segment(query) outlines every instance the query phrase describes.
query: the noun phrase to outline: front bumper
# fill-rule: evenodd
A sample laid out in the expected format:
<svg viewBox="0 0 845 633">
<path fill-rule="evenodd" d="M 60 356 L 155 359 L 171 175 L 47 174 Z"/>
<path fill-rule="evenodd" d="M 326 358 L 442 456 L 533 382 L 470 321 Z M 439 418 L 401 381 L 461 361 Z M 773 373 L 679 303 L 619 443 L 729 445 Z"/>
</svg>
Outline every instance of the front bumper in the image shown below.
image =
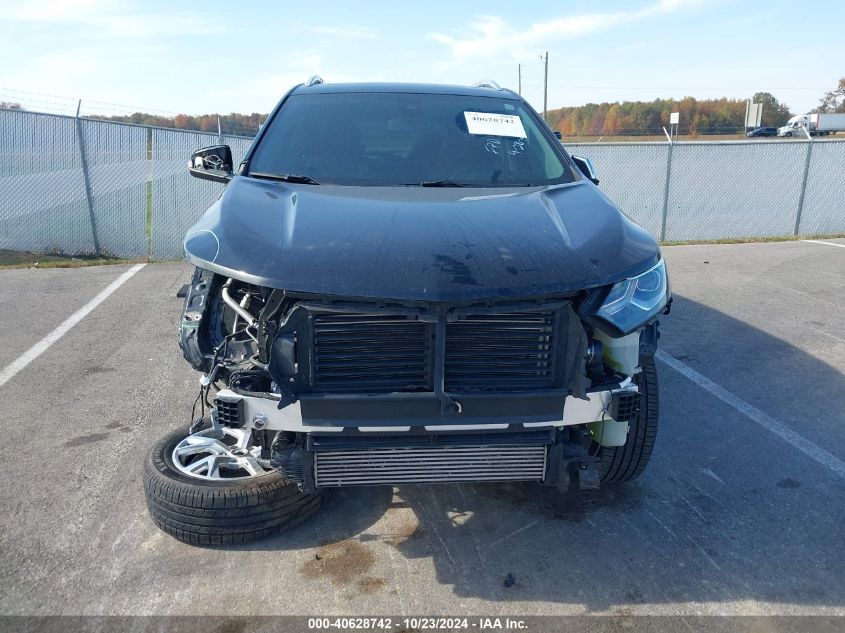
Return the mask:
<svg viewBox="0 0 845 633">
<path fill-rule="evenodd" d="M 216 396 L 216 413 L 222 425 L 300 433 L 336 433 L 351 429 L 367 433 L 404 432 L 414 430 L 436 431 L 461 430 L 500 430 L 521 426 L 525 428 L 558 427 L 586 424 L 607 419 L 628 419 L 627 414 L 619 411 L 629 411 L 638 397 L 638 387 L 629 379 L 587 393 L 586 399 L 554 393 L 528 393 L 489 394 L 463 397 L 461 413 L 446 415 L 441 414 L 439 399 L 428 394 L 389 394 L 369 396 L 337 396 L 302 397 L 299 401 L 279 409 L 279 399 L 241 394 L 228 389 L 221 390 Z"/>
</svg>

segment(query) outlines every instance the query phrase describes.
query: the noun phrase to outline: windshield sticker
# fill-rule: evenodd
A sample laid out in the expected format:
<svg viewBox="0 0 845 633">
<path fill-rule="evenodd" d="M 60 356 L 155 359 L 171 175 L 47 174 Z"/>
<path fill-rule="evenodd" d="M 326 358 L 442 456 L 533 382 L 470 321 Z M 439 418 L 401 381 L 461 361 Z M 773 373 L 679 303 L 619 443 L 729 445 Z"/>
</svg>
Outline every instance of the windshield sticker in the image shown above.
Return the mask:
<svg viewBox="0 0 845 633">
<path fill-rule="evenodd" d="M 515 115 L 491 113 L 473 112 L 465 111 L 464 114 L 466 121 L 469 134 L 525 138 L 528 137 L 519 116 Z"/>
</svg>

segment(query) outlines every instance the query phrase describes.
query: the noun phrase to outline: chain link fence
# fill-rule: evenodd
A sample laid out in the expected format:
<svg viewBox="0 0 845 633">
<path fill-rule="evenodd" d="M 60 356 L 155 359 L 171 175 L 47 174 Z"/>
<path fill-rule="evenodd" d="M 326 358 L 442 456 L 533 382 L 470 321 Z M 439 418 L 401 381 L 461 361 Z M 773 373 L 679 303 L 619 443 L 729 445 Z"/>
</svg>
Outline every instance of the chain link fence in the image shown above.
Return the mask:
<svg viewBox="0 0 845 633">
<path fill-rule="evenodd" d="M 135 258 L 174 259 L 182 256 L 182 239 L 189 228 L 221 194 L 222 185 L 192 178 L 187 171 L 187 161 L 193 150 L 220 142 L 231 145 L 236 165 L 249 149 L 250 138 L 150 127 L 0 108 L 0 249 L 9 250 Z M 845 141 L 777 141 L 581 144 L 565 144 L 570 152 L 593 161 L 604 191 L 619 207 L 656 237 L 666 240 L 699 240 L 845 233 Z"/>
<path fill-rule="evenodd" d="M 27 251 L 74 255 L 98 255 L 131 258 L 175 259 L 182 256 L 182 239 L 189 228 L 220 195 L 223 186 L 190 177 L 186 165 L 193 150 L 221 142 L 231 146 L 236 165 L 246 153 L 252 138 L 176 130 L 14 110 L 0 109 L 0 250 Z"/>
<path fill-rule="evenodd" d="M 761 140 L 757 141 L 585 144 L 565 144 L 570 153 L 588 158 L 593 162 L 603 191 L 627 214 L 661 240 L 682 241 L 845 233 L 845 140 L 797 141 Z"/>
</svg>

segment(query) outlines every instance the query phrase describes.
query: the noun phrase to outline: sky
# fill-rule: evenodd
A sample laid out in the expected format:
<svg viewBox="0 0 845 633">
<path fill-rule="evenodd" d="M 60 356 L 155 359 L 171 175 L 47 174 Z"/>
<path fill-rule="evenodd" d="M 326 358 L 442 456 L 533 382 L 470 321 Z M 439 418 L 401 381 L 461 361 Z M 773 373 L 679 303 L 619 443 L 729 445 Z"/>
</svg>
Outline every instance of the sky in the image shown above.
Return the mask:
<svg viewBox="0 0 845 633">
<path fill-rule="evenodd" d="M 756 91 L 769 91 L 797 112 L 806 112 L 845 75 L 845 46 L 841 41 L 845 4 L 839 0 L 605 0 L 509 1 L 341 2 L 230 1 L 172 2 L 157 0 L 0 0 L 0 101 L 19 101 L 32 110 L 71 111 L 81 97 L 84 111 L 119 114 L 126 110 L 167 113 L 268 112 L 288 88 L 317 73 L 328 82 L 363 81 L 409 81 L 466 84 L 489 78 L 516 91 L 519 65 L 523 68 L 522 94 L 540 111 L 543 106 L 543 64 L 539 54 L 549 51 L 548 108 L 606 101 L 723 97 L 747 99 Z"/>
</svg>

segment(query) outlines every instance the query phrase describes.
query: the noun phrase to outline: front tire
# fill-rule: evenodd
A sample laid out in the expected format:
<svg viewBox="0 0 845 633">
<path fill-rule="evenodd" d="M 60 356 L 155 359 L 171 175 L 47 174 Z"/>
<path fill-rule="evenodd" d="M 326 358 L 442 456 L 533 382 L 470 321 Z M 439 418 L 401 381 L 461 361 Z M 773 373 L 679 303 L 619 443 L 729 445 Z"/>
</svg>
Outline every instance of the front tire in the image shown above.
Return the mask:
<svg viewBox="0 0 845 633">
<path fill-rule="evenodd" d="M 174 450 L 188 435 L 185 429 L 179 429 L 167 435 L 155 443 L 146 460 L 143 479 L 148 509 L 155 524 L 166 533 L 183 542 L 199 546 L 230 545 L 244 543 L 274 535 L 305 520 L 320 507 L 322 493 L 302 494 L 295 484 L 274 470 L 252 476 L 229 479 L 210 479 L 188 475 L 174 464 Z"/>
<path fill-rule="evenodd" d="M 617 447 L 602 447 L 595 443 L 592 444 L 592 450 L 596 458 L 601 484 L 617 484 L 635 479 L 643 472 L 651 456 L 657 435 L 659 402 L 657 370 L 654 357 L 641 357 L 640 364 L 643 370 L 634 376 L 634 381 L 638 386 L 641 394 L 639 412 L 636 419 L 629 421 L 629 431 L 625 445 Z"/>
</svg>

